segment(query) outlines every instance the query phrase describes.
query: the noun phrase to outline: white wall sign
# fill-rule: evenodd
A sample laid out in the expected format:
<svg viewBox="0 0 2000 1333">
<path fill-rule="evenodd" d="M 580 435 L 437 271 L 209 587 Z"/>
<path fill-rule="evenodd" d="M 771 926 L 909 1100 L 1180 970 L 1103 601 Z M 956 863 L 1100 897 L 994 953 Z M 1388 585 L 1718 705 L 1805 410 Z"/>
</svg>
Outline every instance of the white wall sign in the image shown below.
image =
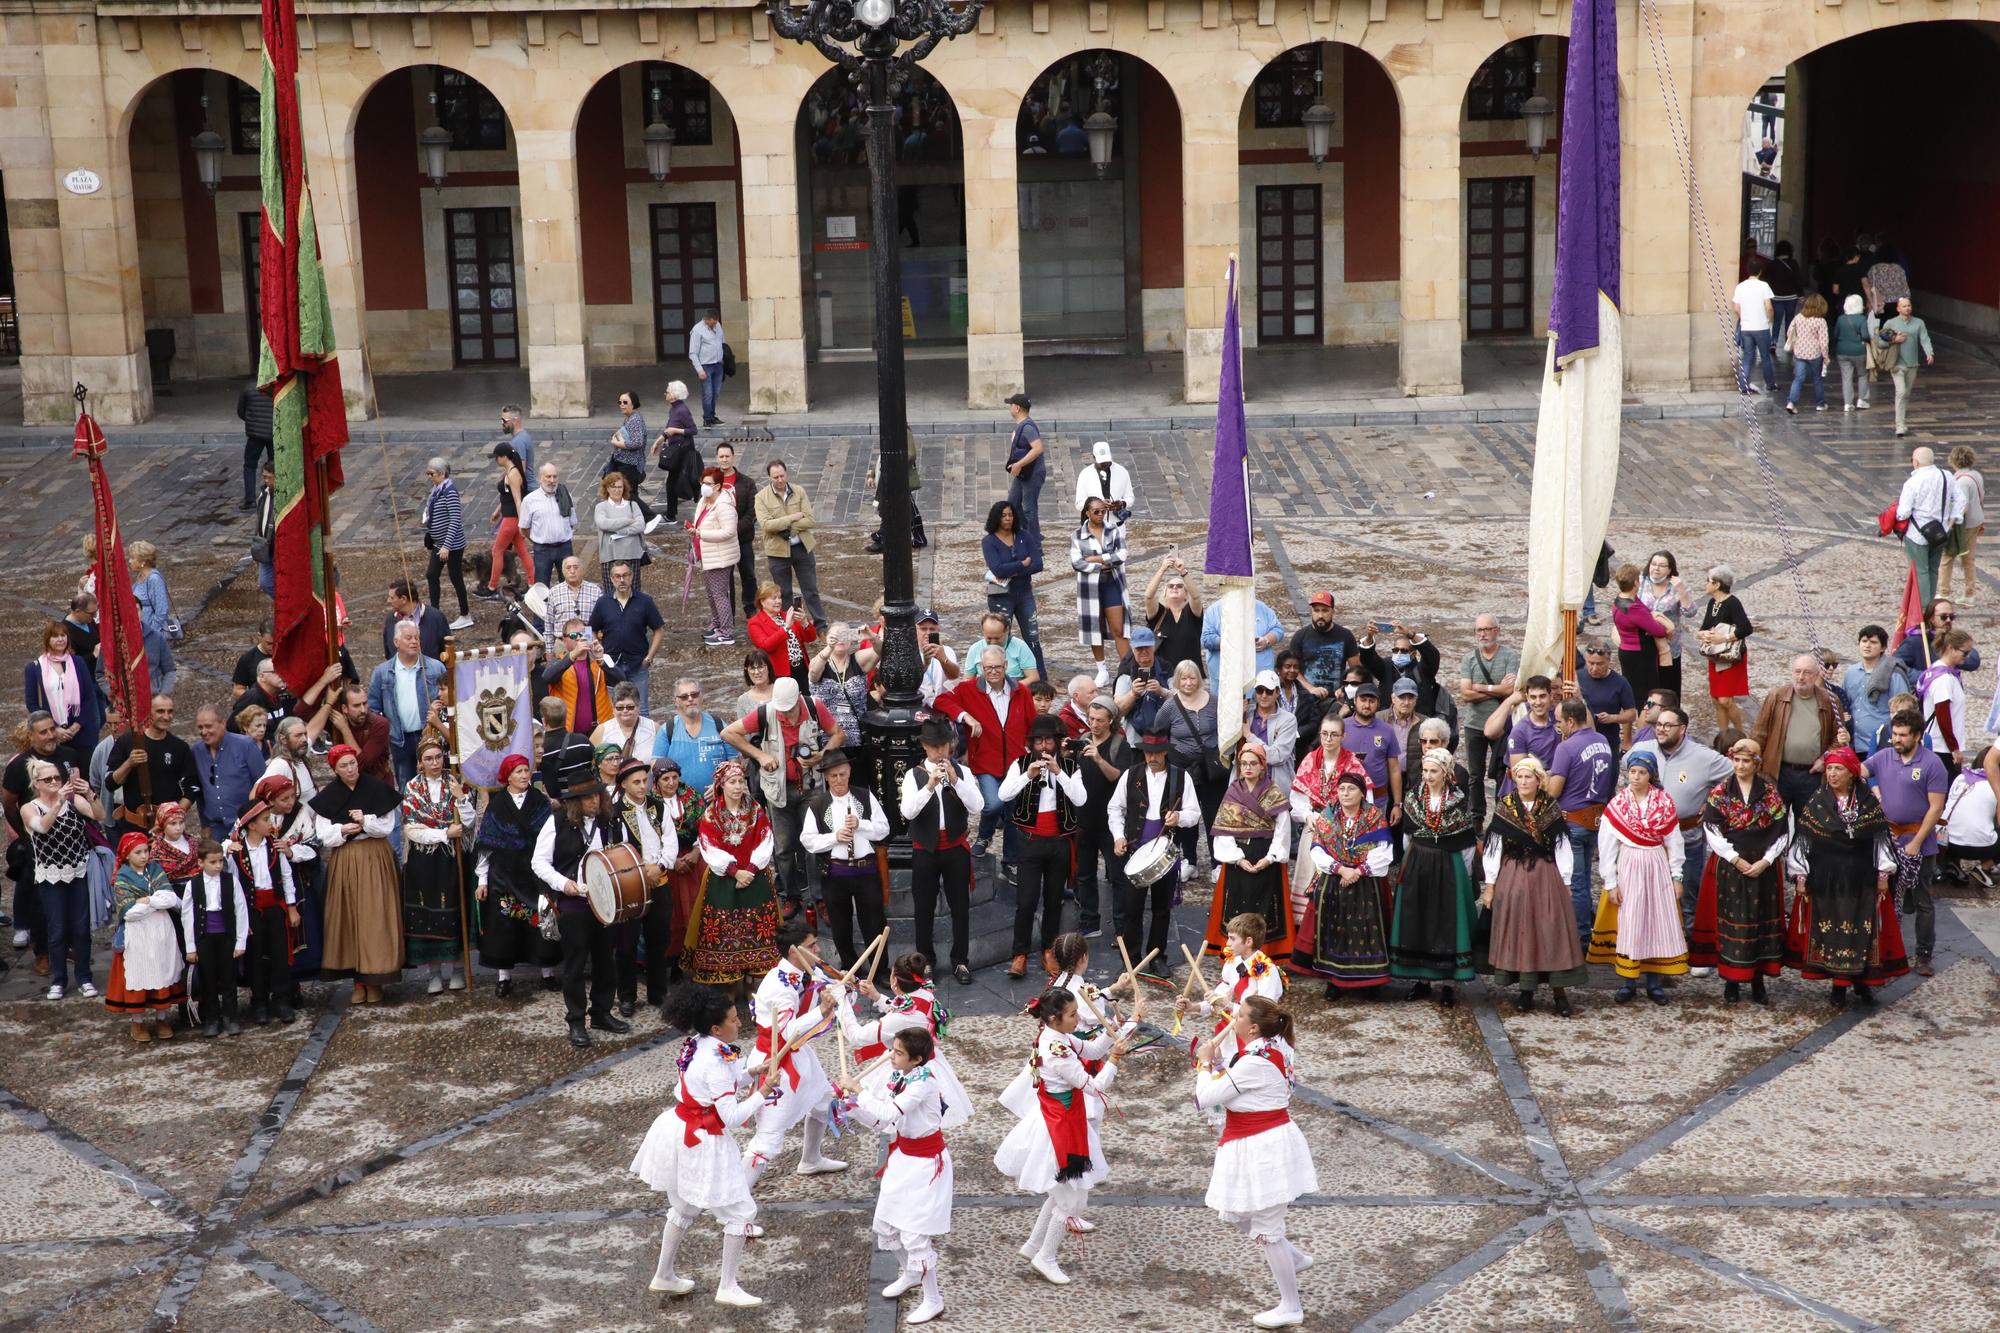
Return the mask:
<svg viewBox="0 0 2000 1333">
<path fill-rule="evenodd" d="M 77 168 L 66 175 L 63 179 L 64 187 L 76 195 L 92 195 L 102 188 L 102 180 L 96 173 L 87 168 Z"/>
<path fill-rule="evenodd" d="M 826 231 L 828 240 L 851 240 L 857 237 L 856 217 L 852 215 L 846 216 L 829 216 L 826 220 Z"/>
</svg>

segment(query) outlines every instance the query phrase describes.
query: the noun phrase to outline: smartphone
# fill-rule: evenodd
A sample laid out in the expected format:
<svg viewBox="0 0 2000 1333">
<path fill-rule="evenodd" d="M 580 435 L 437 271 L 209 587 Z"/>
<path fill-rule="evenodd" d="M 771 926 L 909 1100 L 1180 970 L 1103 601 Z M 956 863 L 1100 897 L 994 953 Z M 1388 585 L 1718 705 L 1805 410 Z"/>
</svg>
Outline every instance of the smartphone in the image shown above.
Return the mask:
<svg viewBox="0 0 2000 1333">
<path fill-rule="evenodd" d="M 795 594 L 793 600 L 792 605 L 795 610 L 803 610 L 805 606 L 805 600 L 802 594 Z"/>
<path fill-rule="evenodd" d="M 1374 628 L 1379 633 L 1391 633 L 1395 630 L 1393 622 L 1379 620 L 1374 622 Z"/>
</svg>

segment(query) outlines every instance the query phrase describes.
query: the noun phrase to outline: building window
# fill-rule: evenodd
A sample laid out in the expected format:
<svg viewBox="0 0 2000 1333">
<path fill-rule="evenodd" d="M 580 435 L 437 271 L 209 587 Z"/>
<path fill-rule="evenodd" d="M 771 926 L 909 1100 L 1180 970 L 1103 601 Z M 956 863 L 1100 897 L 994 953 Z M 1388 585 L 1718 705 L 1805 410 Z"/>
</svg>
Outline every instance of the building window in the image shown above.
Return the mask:
<svg viewBox="0 0 2000 1333">
<path fill-rule="evenodd" d="M 1264 67 L 1254 83 L 1255 127 L 1260 128 L 1283 128 L 1301 126 L 1303 114 L 1321 95 L 1321 83 L 1315 77 L 1321 70 L 1319 46 L 1312 44 L 1287 51 Z"/>
<path fill-rule="evenodd" d="M 808 154 L 815 163 L 828 166 L 866 165 L 867 114 L 865 97 L 844 78 L 822 77 L 807 94 L 802 120 Z M 894 126 L 899 162 L 929 161 L 958 162 L 963 154 L 957 115 L 950 98 L 931 76 L 919 68 L 907 79 L 895 99 Z"/>
<path fill-rule="evenodd" d="M 453 70 L 438 69 L 436 85 L 438 122 L 452 134 L 452 148 L 457 151 L 503 150 L 507 145 L 506 117 L 498 102 L 484 86 L 468 76 Z"/>
<path fill-rule="evenodd" d="M 1473 121 L 1515 120 L 1520 118 L 1522 105 L 1535 94 L 1539 65 L 1534 38 L 1509 44 L 1487 59 L 1475 74 L 1467 94 L 1468 118 Z"/>
<path fill-rule="evenodd" d="M 232 153 L 257 155 L 261 147 L 261 101 L 259 93 L 240 81 L 230 79 L 228 90 L 228 102 Z"/>
<path fill-rule="evenodd" d="M 1087 51 L 1068 57 L 1047 69 L 1022 101 L 1015 140 L 1018 155 L 1089 158 L 1089 141 L 1084 121 L 1100 108 L 1123 124 L 1122 91 L 1122 61 L 1108 51 Z M 1112 161 L 1123 155 L 1118 135 L 1112 138 Z"/>
<path fill-rule="evenodd" d="M 653 118 L 656 92 L 660 111 L 675 133 L 675 146 L 705 146 L 713 143 L 710 84 L 700 76 L 687 68 L 661 62 L 648 62 L 644 67 L 641 121 L 649 124 Z"/>
</svg>

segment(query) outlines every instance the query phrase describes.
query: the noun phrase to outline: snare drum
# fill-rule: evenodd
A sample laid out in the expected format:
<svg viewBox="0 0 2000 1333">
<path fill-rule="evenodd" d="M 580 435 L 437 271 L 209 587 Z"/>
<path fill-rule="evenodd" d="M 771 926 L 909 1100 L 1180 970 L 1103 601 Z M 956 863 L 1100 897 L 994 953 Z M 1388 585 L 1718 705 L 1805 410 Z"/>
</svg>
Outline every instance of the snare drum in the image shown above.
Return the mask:
<svg viewBox="0 0 2000 1333">
<path fill-rule="evenodd" d="M 647 908 L 652 877 L 633 845 L 621 843 L 587 853 L 582 861 L 581 874 L 590 910 L 601 923 L 608 926 L 638 919 Z"/>
<path fill-rule="evenodd" d="M 1163 879 L 1175 869 L 1179 860 L 1179 850 L 1171 837 L 1163 834 L 1139 845 L 1128 859 L 1126 867 L 1127 878 L 1134 887 L 1147 887 Z"/>
</svg>

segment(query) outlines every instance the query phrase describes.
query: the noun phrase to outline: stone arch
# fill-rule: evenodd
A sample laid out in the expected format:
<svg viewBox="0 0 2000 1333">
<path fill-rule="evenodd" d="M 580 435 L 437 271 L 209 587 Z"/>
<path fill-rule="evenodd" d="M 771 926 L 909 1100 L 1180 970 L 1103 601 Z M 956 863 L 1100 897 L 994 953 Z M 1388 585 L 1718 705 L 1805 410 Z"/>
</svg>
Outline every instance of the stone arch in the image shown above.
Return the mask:
<svg viewBox="0 0 2000 1333">
<path fill-rule="evenodd" d="M 1459 233 L 1462 257 L 1461 312 L 1468 341 L 1527 340 L 1546 335 L 1553 282 L 1559 147 L 1566 109 L 1564 99 L 1568 38 L 1557 33 L 1534 33 L 1513 38 L 1490 53 L 1467 80 L 1459 108 L 1463 192 Z M 1537 157 L 1532 150 L 1522 108 L 1537 95 L 1551 103 L 1545 145 Z"/>
</svg>

